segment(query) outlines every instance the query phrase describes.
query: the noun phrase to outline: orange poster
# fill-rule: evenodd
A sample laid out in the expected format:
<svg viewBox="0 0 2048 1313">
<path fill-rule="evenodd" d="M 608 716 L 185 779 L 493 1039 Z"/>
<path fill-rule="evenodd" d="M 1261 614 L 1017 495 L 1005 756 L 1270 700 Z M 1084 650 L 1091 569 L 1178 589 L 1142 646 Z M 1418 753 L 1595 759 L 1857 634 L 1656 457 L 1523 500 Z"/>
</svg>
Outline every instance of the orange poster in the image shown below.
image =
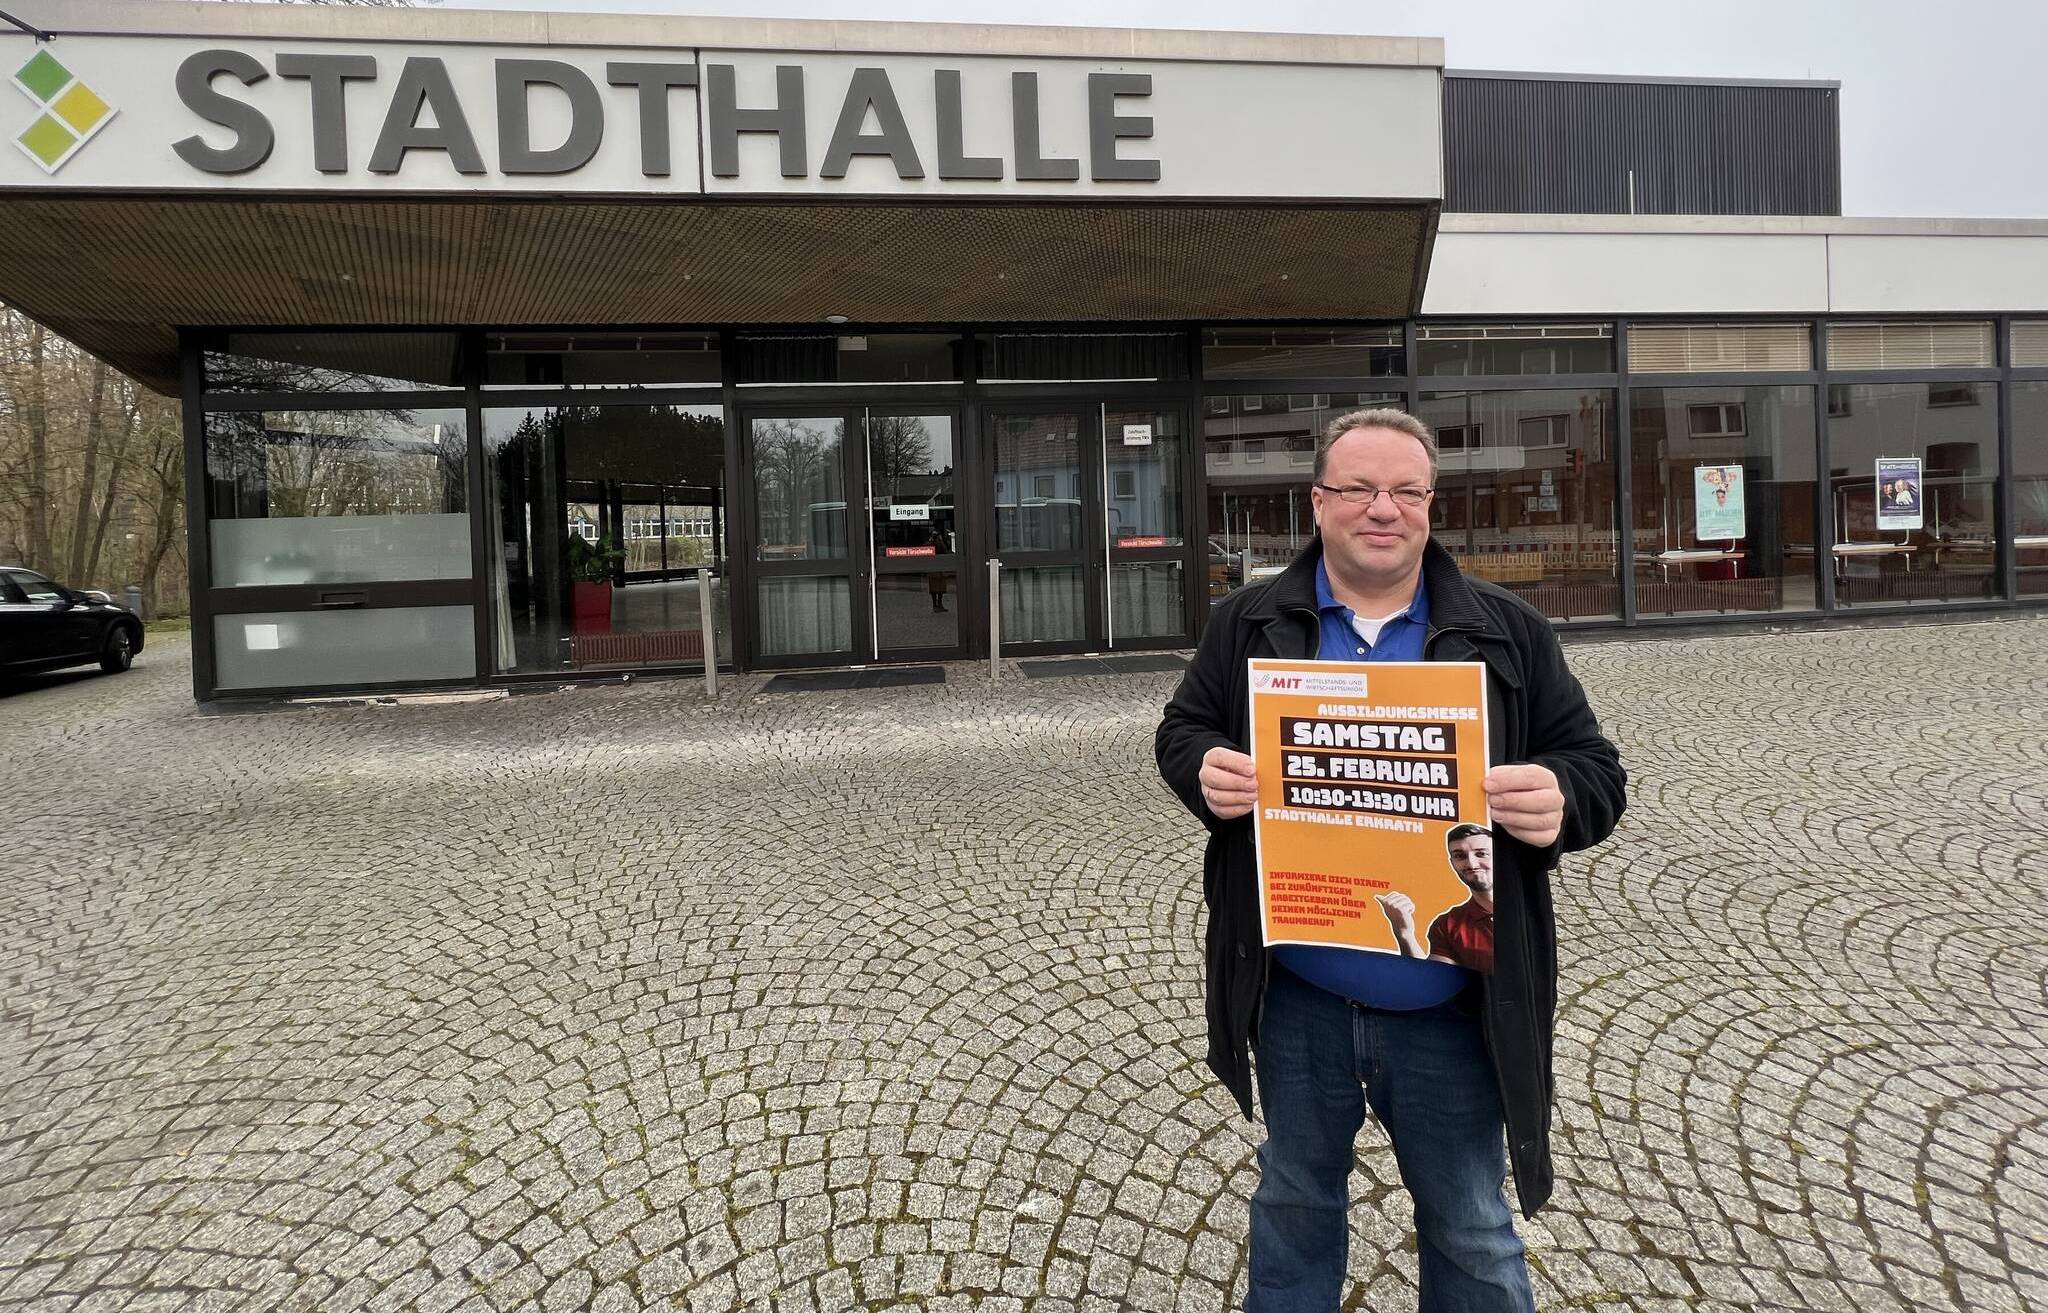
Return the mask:
<svg viewBox="0 0 2048 1313">
<path fill-rule="evenodd" d="M 1489 762 L 1484 663 L 1408 662 L 1364 663 L 1254 659 L 1250 661 L 1250 716 L 1259 801 L 1254 813 L 1265 943 L 1348 947 L 1450 961 L 1488 971 L 1492 956 L 1492 834 L 1483 781 Z"/>
</svg>

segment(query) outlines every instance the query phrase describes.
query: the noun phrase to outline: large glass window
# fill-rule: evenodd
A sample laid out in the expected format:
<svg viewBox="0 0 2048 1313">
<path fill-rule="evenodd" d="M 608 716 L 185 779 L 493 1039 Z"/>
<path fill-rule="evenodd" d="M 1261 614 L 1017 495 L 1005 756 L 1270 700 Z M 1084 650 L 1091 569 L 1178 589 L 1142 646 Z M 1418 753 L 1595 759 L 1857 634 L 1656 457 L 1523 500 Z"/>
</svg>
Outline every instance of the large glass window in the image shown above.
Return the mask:
<svg viewBox="0 0 2048 1313">
<path fill-rule="evenodd" d="M 2014 383 L 2011 410 L 2015 517 L 2014 526 L 2020 596 L 2048 596 L 2048 380 Z"/>
<path fill-rule="evenodd" d="M 1071 413 L 1001 414 L 992 421 L 993 496 L 998 554 L 1045 551 L 1058 552 L 1079 550 L 1084 544 L 1080 422 Z M 1014 639 L 1014 632 L 1006 628 L 1006 637 Z"/>
<path fill-rule="evenodd" d="M 1601 323 L 1526 323 L 1518 324 L 1432 324 L 1417 328 L 1418 374 L 1433 376 L 1521 375 L 1607 373 L 1615 371 L 1613 326 Z"/>
<path fill-rule="evenodd" d="M 468 578 L 472 572 L 465 484 L 466 438 L 460 410 L 307 410 L 217 413 L 205 417 L 212 585 L 226 587 Z"/>
<path fill-rule="evenodd" d="M 485 466 L 491 528 L 490 553 L 495 668 L 500 672 L 701 664 L 706 651 L 699 589 L 709 583 L 715 652 L 731 653 L 724 566 L 727 509 L 722 408 L 715 406 L 649 405 L 586 406 L 485 409 Z"/>
<path fill-rule="evenodd" d="M 1105 447 L 1107 538 L 1113 546 L 1123 548 L 1182 546 L 1183 437 L 1179 410 L 1109 411 L 1106 416 Z"/>
<path fill-rule="evenodd" d="M 1615 394 L 1607 389 L 1495 391 L 1424 394 L 1417 414 L 1439 434 L 1440 469 L 1431 512 L 1433 535 L 1472 573 L 1521 594 L 1546 615 L 1563 620 L 1619 615 L 1615 501 L 1617 488 Z"/>
<path fill-rule="evenodd" d="M 1988 596 L 1995 594 L 1994 503 L 1998 472 L 1996 383 L 1832 384 L 1829 390 L 1830 513 L 1834 521 L 1836 598 L 1840 605 L 1925 602 Z"/>
<path fill-rule="evenodd" d="M 837 559 L 848 557 L 847 498 L 843 467 L 844 419 L 798 417 L 754 419 L 749 433 L 756 502 L 755 559 L 765 561 Z"/>
<path fill-rule="evenodd" d="M 459 335 L 449 332 L 277 332 L 229 334 L 221 347 L 203 352 L 205 386 L 212 391 L 251 393 L 276 392 L 340 393 L 432 390 L 461 387 Z"/>
<path fill-rule="evenodd" d="M 899 414 L 869 415 L 866 421 L 870 518 L 874 555 L 878 561 L 917 555 L 948 556 L 957 551 L 958 522 L 955 477 L 957 462 L 953 416 L 945 412 L 923 415 Z"/>
<path fill-rule="evenodd" d="M 1278 328 L 1209 329 L 1202 334 L 1203 374 L 1210 380 L 1271 379 L 1348 379 L 1404 374 L 1402 328 Z"/>
<path fill-rule="evenodd" d="M 1631 392 L 1632 475 L 1637 609 L 1644 616 L 1813 608 L 1817 605 L 1814 520 L 1816 427 L 1814 390 L 1811 386 L 1636 388 Z"/>
<path fill-rule="evenodd" d="M 1305 547 L 1316 531 L 1309 496 L 1315 451 L 1323 429 L 1338 416 L 1361 407 L 1404 404 L 1401 395 L 1388 393 L 1216 394 L 1205 402 L 1204 457 L 1207 474 L 1206 589 L 1212 603 L 1239 587 L 1279 572 Z"/>
<path fill-rule="evenodd" d="M 508 388 L 557 387 L 578 388 L 615 387 L 663 387 L 716 385 L 723 380 L 719 339 L 716 333 L 666 332 L 660 333 L 490 334 L 486 340 L 484 376 L 485 387 Z"/>
</svg>

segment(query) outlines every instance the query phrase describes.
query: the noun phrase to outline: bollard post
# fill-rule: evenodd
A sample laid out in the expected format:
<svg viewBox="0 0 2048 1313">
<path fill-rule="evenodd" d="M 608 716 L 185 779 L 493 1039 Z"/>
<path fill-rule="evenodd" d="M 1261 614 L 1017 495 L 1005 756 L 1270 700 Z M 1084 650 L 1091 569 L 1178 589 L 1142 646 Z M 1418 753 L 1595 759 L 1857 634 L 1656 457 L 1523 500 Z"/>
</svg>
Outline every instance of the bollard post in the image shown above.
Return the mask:
<svg viewBox="0 0 2048 1313">
<path fill-rule="evenodd" d="M 127 608 L 140 619 L 148 619 L 142 615 L 143 606 L 143 593 L 141 587 L 135 584 L 127 584 L 124 591 Z"/>
<path fill-rule="evenodd" d="M 1001 564 L 999 558 L 991 558 L 988 562 L 988 578 L 989 610 L 988 627 L 990 650 L 990 671 L 992 684 L 999 683 L 1001 638 L 1000 580 Z"/>
<path fill-rule="evenodd" d="M 715 699 L 717 692 L 717 660 L 715 634 L 715 618 L 712 600 L 712 572 L 709 566 L 697 569 L 697 579 L 704 664 L 704 687 L 706 696 Z"/>
</svg>

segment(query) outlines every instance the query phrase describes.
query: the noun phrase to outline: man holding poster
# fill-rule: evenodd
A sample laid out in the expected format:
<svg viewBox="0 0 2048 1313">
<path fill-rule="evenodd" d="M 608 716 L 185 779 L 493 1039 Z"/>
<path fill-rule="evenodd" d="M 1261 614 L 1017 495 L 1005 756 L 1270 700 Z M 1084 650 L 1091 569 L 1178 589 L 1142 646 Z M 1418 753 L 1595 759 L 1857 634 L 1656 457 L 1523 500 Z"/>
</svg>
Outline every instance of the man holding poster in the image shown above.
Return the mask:
<svg viewBox="0 0 2048 1313">
<path fill-rule="evenodd" d="M 1329 425 L 1317 455 L 1311 500 L 1319 533 L 1283 574 L 1235 592 L 1219 606 L 1155 736 L 1162 777 L 1210 833 L 1204 868 L 1209 1064 L 1252 1117 L 1253 1057 L 1267 1131 L 1252 1208 L 1247 1313 L 1337 1309 L 1348 1269 L 1347 1198 L 1356 1135 L 1369 1108 L 1388 1134 L 1416 1212 L 1422 1310 L 1533 1309 L 1527 1266 L 1503 1192 L 1510 1162 L 1525 1214 L 1548 1199 L 1555 937 L 1548 880 L 1559 856 L 1604 840 L 1624 808 L 1625 775 L 1543 615 L 1502 588 L 1466 576 L 1428 533 L 1438 454 L 1428 427 L 1398 409 L 1351 412 Z M 1255 831 L 1285 837 L 1263 866 Z M 1482 920 L 1490 964 L 1476 955 Z"/>
</svg>

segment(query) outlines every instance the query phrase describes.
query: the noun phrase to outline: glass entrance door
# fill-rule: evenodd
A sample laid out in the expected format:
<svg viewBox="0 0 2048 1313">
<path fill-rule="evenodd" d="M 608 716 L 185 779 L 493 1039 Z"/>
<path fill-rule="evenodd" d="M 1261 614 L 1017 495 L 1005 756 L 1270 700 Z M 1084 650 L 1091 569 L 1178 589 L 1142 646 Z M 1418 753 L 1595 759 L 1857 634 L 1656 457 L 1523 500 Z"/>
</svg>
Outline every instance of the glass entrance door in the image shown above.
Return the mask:
<svg viewBox="0 0 2048 1313">
<path fill-rule="evenodd" d="M 853 406 L 796 413 L 750 413 L 745 458 L 753 494 L 748 526 L 754 581 L 753 659 L 763 667 L 947 658 L 963 655 L 960 536 L 955 493 L 958 452 L 956 416 L 945 410 Z"/>
<path fill-rule="evenodd" d="M 964 614 L 961 530 L 956 492 L 960 448 L 953 413 L 871 408 L 865 411 L 867 539 L 870 653 L 875 660 L 937 659 L 964 655 Z"/>
<path fill-rule="evenodd" d="M 498 674 L 698 665 L 707 658 L 732 662 L 726 591 L 723 410 L 715 405 L 575 405 L 484 407 L 484 463 L 493 669 Z M 700 587 L 709 587 L 712 632 L 706 635 Z"/>
<path fill-rule="evenodd" d="M 1103 449 L 1107 590 L 1105 609 L 1106 640 L 1109 647 L 1153 647 L 1187 638 L 1187 524 L 1188 465 L 1183 411 L 1178 407 L 1110 406 L 1104 408 Z"/>
<path fill-rule="evenodd" d="M 993 408 L 984 423 L 994 527 L 992 553 L 1001 559 L 1002 650 L 1023 653 L 1169 646 L 1187 639 L 1186 428 L 1181 407 L 1100 403 L 1089 405 Z"/>
</svg>

